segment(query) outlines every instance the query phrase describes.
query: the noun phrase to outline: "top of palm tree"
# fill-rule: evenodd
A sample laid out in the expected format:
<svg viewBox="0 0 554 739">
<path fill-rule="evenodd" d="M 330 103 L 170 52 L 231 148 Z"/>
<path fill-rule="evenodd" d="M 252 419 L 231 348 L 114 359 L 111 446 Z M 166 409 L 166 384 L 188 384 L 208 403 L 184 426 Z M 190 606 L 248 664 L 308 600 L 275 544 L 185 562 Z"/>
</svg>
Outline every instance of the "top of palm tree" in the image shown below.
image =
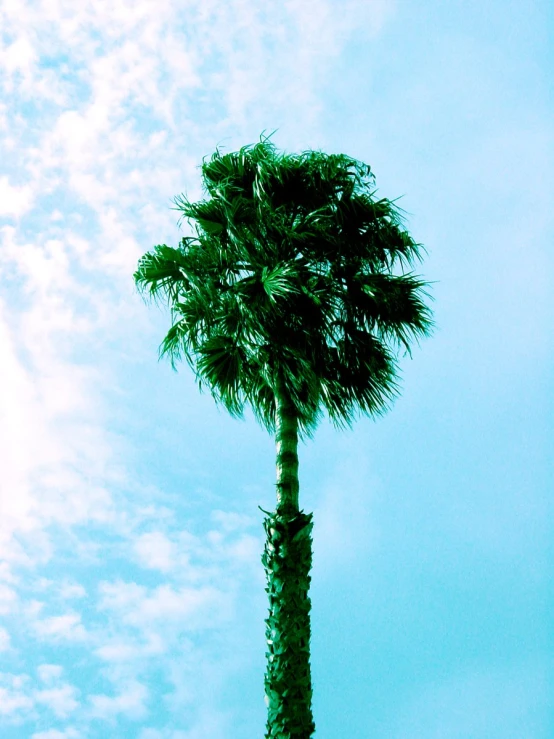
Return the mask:
<svg viewBox="0 0 554 739">
<path fill-rule="evenodd" d="M 183 195 L 174 199 L 178 209 L 194 226 L 196 237 L 184 237 L 177 248 L 159 245 L 140 259 L 134 279 L 138 288 L 156 299 L 163 292 L 172 311 L 173 324 L 160 346 L 160 357 L 170 355 L 172 368 L 183 353 L 201 385 L 206 381 L 215 400 L 240 419 L 248 401 L 258 421 L 273 435 L 275 431 L 275 393 L 284 391 L 297 411 L 299 435 L 311 438 L 325 407 L 335 427 L 350 426 L 356 409 L 375 417 L 383 414 L 398 391 L 396 362 L 388 343 L 403 345 L 411 357 L 409 339 L 429 335 L 434 324 L 429 308 L 420 300 L 426 283 L 412 274 L 393 275 L 393 267 L 420 259 L 419 246 L 402 227 L 402 219 L 393 201 L 374 198 L 374 177 L 369 166 L 349 157 L 309 150 L 299 154 L 278 154 L 273 144 L 262 134 L 260 142 L 222 156 L 218 150 L 201 165 L 205 199 L 192 204 Z"/>
</svg>

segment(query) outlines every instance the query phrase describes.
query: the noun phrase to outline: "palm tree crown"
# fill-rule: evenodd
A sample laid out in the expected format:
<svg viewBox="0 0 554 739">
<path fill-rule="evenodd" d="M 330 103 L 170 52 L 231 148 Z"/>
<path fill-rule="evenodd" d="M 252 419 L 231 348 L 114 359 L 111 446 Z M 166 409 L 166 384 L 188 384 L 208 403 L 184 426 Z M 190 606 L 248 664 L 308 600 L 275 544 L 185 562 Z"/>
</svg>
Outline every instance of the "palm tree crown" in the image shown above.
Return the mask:
<svg viewBox="0 0 554 739">
<path fill-rule="evenodd" d="M 433 324 L 429 308 L 420 300 L 426 284 L 412 273 L 393 275 L 393 266 L 420 260 L 419 246 L 404 229 L 398 207 L 385 198 L 376 200 L 370 186 L 375 179 L 369 166 L 346 156 L 307 151 L 297 155 L 279 154 L 263 134 L 259 143 L 222 156 L 218 150 L 201 167 L 206 199 L 193 204 L 182 196 L 174 199 L 178 210 L 194 224 L 196 236 L 183 238 L 178 248 L 159 245 L 141 258 L 133 279 L 143 292 L 148 286 L 151 298 L 164 292 L 172 311 L 172 324 L 160 347 L 160 357 L 170 355 L 172 368 L 183 353 L 200 383 L 206 382 L 215 400 L 240 419 L 248 401 L 257 420 L 273 435 L 276 430 L 276 403 L 281 396 L 294 408 L 300 436 L 311 438 L 325 408 L 335 427 L 350 426 L 356 409 L 375 417 L 383 414 L 398 392 L 396 360 L 387 343 L 402 344 L 410 355 L 409 338 L 429 335 Z"/>
</svg>

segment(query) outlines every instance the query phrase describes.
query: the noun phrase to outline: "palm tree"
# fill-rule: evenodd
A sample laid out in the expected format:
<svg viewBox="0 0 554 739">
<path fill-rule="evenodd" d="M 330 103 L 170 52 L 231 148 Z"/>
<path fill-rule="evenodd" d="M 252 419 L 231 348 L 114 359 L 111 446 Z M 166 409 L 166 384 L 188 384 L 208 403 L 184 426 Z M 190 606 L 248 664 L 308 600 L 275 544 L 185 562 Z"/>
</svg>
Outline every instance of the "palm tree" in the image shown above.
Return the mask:
<svg viewBox="0 0 554 739">
<path fill-rule="evenodd" d="M 369 185 L 375 180 L 369 166 L 348 157 L 308 150 L 298 155 L 279 154 L 263 133 L 259 143 L 222 156 L 218 149 L 201 167 L 206 199 L 193 204 L 181 195 L 173 202 L 195 228 L 196 236 L 183 238 L 178 248 L 159 245 L 140 259 L 133 277 L 138 288 L 156 299 L 162 291 L 172 311 L 172 325 L 161 344 L 159 358 L 168 354 L 172 365 L 184 354 L 202 390 L 205 381 L 215 400 L 235 418 L 241 418 L 248 401 L 256 418 L 276 439 L 277 501 L 274 513 L 263 510 L 266 544 L 262 559 L 267 579 L 270 608 L 266 621 L 267 655 L 265 694 L 268 711 L 265 739 L 310 739 L 315 729 L 311 706 L 309 575 L 312 561 L 312 515 L 299 510 L 298 439 L 312 438 L 324 407 L 335 427 L 350 426 L 356 409 L 376 418 L 398 393 L 396 361 L 386 343 L 401 343 L 411 355 L 408 338 L 429 335 L 434 322 L 419 293 L 426 284 L 411 273 L 394 275 L 393 266 L 419 258 L 418 246 L 402 227 L 399 210 L 388 199 L 375 199 Z"/>
</svg>

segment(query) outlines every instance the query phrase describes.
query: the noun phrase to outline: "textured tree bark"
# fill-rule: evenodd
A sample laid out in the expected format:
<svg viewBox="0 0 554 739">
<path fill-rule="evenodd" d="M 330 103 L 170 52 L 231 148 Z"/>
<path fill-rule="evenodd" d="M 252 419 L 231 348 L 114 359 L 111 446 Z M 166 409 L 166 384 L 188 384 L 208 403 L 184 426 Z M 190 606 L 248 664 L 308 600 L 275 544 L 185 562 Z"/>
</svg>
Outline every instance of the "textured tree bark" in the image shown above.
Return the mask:
<svg viewBox="0 0 554 739">
<path fill-rule="evenodd" d="M 297 420 L 292 405 L 281 395 L 276 402 L 277 487 L 277 510 L 273 513 L 261 510 L 268 515 L 264 520 L 266 543 L 262 559 L 266 575 L 269 598 L 269 615 L 266 620 L 267 666 L 264 683 L 266 704 L 268 711 L 265 739 L 311 739 L 315 730 L 311 706 L 312 694 L 310 662 L 310 615 L 311 603 L 309 598 L 310 574 L 312 562 L 312 514 L 305 514 L 298 509 L 298 491 Z"/>
<path fill-rule="evenodd" d="M 267 666 L 264 683 L 265 689 L 265 699 L 268 710 L 265 739 L 311 739 L 315 730 L 311 706 L 312 694 L 310 662 L 310 615 L 311 603 L 308 596 L 312 558 L 312 514 L 296 513 L 269 513 L 264 522 L 267 537 L 262 561 L 266 574 L 269 599 L 269 615 L 266 620 Z"/>
</svg>

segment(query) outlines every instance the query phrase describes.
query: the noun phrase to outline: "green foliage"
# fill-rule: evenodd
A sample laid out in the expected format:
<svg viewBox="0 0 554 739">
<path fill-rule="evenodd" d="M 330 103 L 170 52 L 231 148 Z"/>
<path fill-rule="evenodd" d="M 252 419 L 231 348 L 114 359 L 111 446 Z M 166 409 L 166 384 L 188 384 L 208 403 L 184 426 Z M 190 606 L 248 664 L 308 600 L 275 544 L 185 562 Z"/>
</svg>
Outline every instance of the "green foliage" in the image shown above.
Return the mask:
<svg viewBox="0 0 554 739">
<path fill-rule="evenodd" d="M 278 154 L 272 142 L 262 136 L 259 143 L 222 156 L 218 149 L 201 167 L 205 199 L 192 204 L 183 195 L 175 198 L 176 207 L 193 226 L 197 236 L 183 238 L 177 249 L 160 244 L 140 259 L 134 278 L 138 288 L 156 300 L 163 294 L 172 310 L 172 325 L 160 347 L 160 356 L 169 355 L 173 367 L 184 355 L 202 388 L 205 382 L 215 399 L 237 418 L 242 418 L 245 404 L 250 403 L 256 418 L 271 434 L 275 433 L 275 380 L 280 373 L 297 413 L 300 438 L 311 438 L 325 408 L 335 427 L 351 426 L 356 410 L 379 417 L 398 393 L 397 365 L 391 346 L 403 346 L 410 355 L 409 340 L 429 335 L 433 323 L 430 311 L 423 301 L 425 282 L 410 274 L 393 275 L 395 264 L 410 265 L 420 257 L 419 246 L 403 228 L 399 210 L 389 199 L 375 199 L 374 177 L 369 166 L 345 156 L 306 151 L 300 154 Z"/>
</svg>

